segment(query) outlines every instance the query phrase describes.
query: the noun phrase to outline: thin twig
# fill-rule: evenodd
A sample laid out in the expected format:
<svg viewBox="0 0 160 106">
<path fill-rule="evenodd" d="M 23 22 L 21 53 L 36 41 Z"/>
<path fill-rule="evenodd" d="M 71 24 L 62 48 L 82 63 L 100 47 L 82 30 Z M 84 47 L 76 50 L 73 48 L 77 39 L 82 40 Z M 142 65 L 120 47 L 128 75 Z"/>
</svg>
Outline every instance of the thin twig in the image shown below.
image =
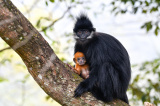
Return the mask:
<svg viewBox="0 0 160 106">
<path fill-rule="evenodd" d="M 52 26 L 58 21 L 62 19 L 65 15 L 72 7 L 68 7 L 66 11 L 65 11 L 61 17 L 55 20 L 48 26 L 44 28 L 39 32 L 41 32 L 46 30 Z"/>
<path fill-rule="evenodd" d="M 25 12 L 30 13 L 35 6 L 41 1 L 39 0 L 35 0 L 32 6 L 28 9 L 26 9 L 27 11 Z"/>
<path fill-rule="evenodd" d="M 0 51 L 1 52 L 5 51 L 6 50 L 11 49 L 11 47 L 6 47 L 8 48 L 5 48 L 1 50 Z"/>
</svg>

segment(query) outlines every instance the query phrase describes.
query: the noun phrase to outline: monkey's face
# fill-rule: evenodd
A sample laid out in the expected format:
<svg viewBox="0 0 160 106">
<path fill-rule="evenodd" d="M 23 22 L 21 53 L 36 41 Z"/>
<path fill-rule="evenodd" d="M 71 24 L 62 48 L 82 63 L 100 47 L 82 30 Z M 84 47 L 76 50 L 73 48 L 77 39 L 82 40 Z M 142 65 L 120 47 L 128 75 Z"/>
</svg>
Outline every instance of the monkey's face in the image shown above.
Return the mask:
<svg viewBox="0 0 160 106">
<path fill-rule="evenodd" d="M 86 61 L 85 57 L 79 57 L 76 59 L 76 63 L 80 65 L 84 65 Z"/>
<path fill-rule="evenodd" d="M 90 36 L 91 32 L 89 30 L 85 29 L 79 29 L 76 33 L 76 34 L 79 38 L 79 39 L 83 41 L 84 40 L 89 36 Z"/>
<path fill-rule="evenodd" d="M 91 38 L 92 38 L 93 34 L 93 33 L 94 32 L 87 29 L 79 29 L 76 33 L 75 31 L 74 38 L 79 41 L 84 43 L 85 41 Z"/>
</svg>

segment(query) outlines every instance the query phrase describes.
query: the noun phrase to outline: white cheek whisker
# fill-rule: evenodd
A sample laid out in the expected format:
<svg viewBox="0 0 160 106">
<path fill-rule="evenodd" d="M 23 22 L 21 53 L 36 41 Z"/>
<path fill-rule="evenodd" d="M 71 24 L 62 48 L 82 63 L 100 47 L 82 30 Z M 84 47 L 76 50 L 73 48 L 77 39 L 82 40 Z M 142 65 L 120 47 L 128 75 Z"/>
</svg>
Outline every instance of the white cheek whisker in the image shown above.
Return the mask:
<svg viewBox="0 0 160 106">
<path fill-rule="evenodd" d="M 93 37 L 94 31 L 92 31 L 90 35 L 90 36 L 87 37 L 87 39 L 89 39 Z"/>
</svg>

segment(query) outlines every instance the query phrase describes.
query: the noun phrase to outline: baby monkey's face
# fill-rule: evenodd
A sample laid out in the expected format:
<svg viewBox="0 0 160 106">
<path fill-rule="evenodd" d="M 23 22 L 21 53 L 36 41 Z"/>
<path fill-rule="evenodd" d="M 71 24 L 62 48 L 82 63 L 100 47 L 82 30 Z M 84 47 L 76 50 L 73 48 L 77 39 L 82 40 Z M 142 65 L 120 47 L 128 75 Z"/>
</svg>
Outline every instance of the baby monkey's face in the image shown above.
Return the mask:
<svg viewBox="0 0 160 106">
<path fill-rule="evenodd" d="M 82 65 L 84 65 L 86 61 L 85 57 L 78 57 L 77 60 L 77 64 Z"/>
</svg>

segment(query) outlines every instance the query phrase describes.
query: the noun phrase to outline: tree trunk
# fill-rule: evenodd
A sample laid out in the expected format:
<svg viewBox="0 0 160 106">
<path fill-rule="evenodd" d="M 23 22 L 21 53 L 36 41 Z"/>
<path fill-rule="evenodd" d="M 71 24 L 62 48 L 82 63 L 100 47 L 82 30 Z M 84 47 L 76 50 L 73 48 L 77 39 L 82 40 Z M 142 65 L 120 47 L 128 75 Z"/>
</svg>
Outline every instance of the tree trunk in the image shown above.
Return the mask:
<svg viewBox="0 0 160 106">
<path fill-rule="evenodd" d="M 68 106 L 77 105 L 75 106 L 92 105 L 92 106 L 96 105 L 100 106 L 107 105 L 106 103 L 104 103 L 95 99 L 90 93 L 85 93 L 79 98 L 75 98 L 73 97 L 74 91 L 75 89 L 78 85 L 83 79 L 78 76 L 78 75 L 71 71 L 71 68 L 70 68 L 62 62 L 59 59 L 49 45 L 45 40 L 40 34 L 23 15 L 12 3 L 10 0 L 0 0 L 0 37 L 17 53 L 18 53 L 24 62 L 29 72 L 42 89 L 52 98 L 58 102 L 62 105 L 70 105 Z M 114 100 L 113 102 L 109 103 L 108 104 L 112 105 L 116 105 L 120 106 L 121 105 L 128 105 L 123 102 L 119 100 Z"/>
</svg>

